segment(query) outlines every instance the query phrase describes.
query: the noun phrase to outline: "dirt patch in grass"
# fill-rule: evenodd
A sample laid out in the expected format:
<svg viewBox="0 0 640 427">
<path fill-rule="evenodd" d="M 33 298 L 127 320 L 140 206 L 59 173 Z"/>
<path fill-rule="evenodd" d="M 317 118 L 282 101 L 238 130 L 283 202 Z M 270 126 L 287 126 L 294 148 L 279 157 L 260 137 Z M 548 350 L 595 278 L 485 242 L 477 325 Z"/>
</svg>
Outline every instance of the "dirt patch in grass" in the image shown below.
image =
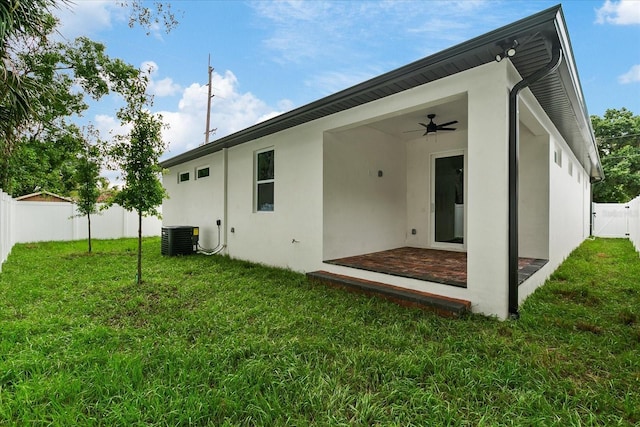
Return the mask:
<svg viewBox="0 0 640 427">
<path fill-rule="evenodd" d="M 567 288 L 555 289 L 551 292 L 561 297 L 566 301 L 584 305 L 592 307 L 600 304 L 600 300 L 597 296 L 593 295 L 589 289 L 585 287 L 575 287 L 571 288 Z"/>
<path fill-rule="evenodd" d="M 577 330 L 586 332 L 590 332 L 594 334 L 599 335 L 603 333 L 603 329 L 600 327 L 592 323 L 584 321 L 578 321 L 575 326 Z"/>
<path fill-rule="evenodd" d="M 618 313 L 618 319 L 621 323 L 625 325 L 630 326 L 636 323 L 637 321 L 637 315 L 633 312 L 627 309 Z"/>
</svg>

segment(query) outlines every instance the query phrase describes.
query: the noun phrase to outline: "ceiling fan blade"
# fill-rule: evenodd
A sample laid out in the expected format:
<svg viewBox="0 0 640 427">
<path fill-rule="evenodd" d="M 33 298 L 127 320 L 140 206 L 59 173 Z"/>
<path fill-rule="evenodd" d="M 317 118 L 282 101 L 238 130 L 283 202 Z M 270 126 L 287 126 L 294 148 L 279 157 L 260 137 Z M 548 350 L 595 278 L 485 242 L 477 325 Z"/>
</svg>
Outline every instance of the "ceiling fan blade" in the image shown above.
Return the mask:
<svg viewBox="0 0 640 427">
<path fill-rule="evenodd" d="M 439 129 L 450 125 L 458 123 L 458 121 L 456 120 L 445 123 L 437 125 Z"/>
<path fill-rule="evenodd" d="M 428 129 L 422 136 L 427 136 L 429 133 Z"/>
<path fill-rule="evenodd" d="M 439 127 L 438 130 L 453 131 L 457 130 L 455 129 L 457 128 L 443 128 Z"/>
<path fill-rule="evenodd" d="M 404 131 L 401 133 L 406 133 L 421 132 L 424 130 L 422 129 L 418 129 L 416 130 L 412 130 Z"/>
<path fill-rule="evenodd" d="M 420 122 L 418 124 L 422 125 L 423 127 L 428 128 L 428 125 Z"/>
</svg>

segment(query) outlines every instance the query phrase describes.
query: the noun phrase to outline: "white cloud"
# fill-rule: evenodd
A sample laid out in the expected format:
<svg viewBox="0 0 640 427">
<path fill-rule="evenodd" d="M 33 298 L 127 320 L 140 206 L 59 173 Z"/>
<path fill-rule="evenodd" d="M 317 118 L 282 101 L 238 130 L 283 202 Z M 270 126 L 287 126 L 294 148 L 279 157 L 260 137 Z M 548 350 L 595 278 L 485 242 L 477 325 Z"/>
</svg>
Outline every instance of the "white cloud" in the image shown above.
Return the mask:
<svg viewBox="0 0 640 427">
<path fill-rule="evenodd" d="M 112 136 L 119 135 L 123 135 L 127 133 L 130 128 L 122 126 L 119 120 L 112 116 L 104 114 L 97 114 L 94 119 L 95 121 L 95 127 L 99 132 L 103 139 L 108 138 Z"/>
<path fill-rule="evenodd" d="M 99 132 L 102 139 L 106 140 L 110 140 L 117 135 L 125 135 L 130 131 L 130 126 L 124 127 L 121 124 L 115 117 L 104 114 L 97 114 L 94 118 L 94 126 Z M 121 187 L 123 184 L 120 171 L 103 168 L 101 172 L 101 175 L 108 179 L 111 186 L 117 186 Z"/>
<path fill-rule="evenodd" d="M 619 76 L 618 79 L 619 83 L 624 84 L 639 82 L 640 82 L 640 64 L 632 66 L 628 72 L 624 74 Z"/>
<path fill-rule="evenodd" d="M 160 24 L 156 22 L 152 22 L 154 23 L 151 23 L 148 30 L 151 35 L 155 38 L 160 41 L 164 41 L 161 30 L 162 28 Z"/>
<path fill-rule="evenodd" d="M 210 138 L 210 142 L 251 126 L 280 114 L 293 106 L 290 100 L 283 100 L 278 103 L 278 109 L 270 106 L 250 92 L 242 93 L 239 89 L 239 83 L 237 78 L 231 71 L 227 71 L 223 74 L 214 72 L 212 76 L 212 85 L 214 97 L 212 98 L 210 124 L 212 128 L 216 128 L 216 132 Z M 204 141 L 208 89 L 206 85 L 194 83 L 184 89 L 176 111 L 161 111 L 164 120 L 170 127 L 163 131 L 163 137 L 169 144 L 169 150 L 164 157 L 172 156 L 201 145 Z"/>
<path fill-rule="evenodd" d="M 168 77 L 163 79 L 155 81 L 155 80 L 150 81 L 149 86 L 149 91 L 154 95 L 160 97 L 173 96 L 179 93 L 182 88 L 179 84 L 173 82 L 171 78 Z"/>
<path fill-rule="evenodd" d="M 68 4 L 62 4 L 59 8 L 54 10 L 54 13 L 60 21 L 60 25 L 58 29 L 62 36 L 71 40 L 79 36 L 93 35 L 103 30 L 112 28 L 113 21 L 124 19 L 124 12 L 123 8 L 118 6 L 117 3 L 109 0 L 94 0 L 92 1 L 79 1 Z"/>
<path fill-rule="evenodd" d="M 149 75 L 149 80 L 147 88 L 147 92 L 158 97 L 164 97 L 177 95 L 182 89 L 180 85 L 174 82 L 172 78 L 166 77 L 162 79 L 158 79 L 159 71 L 159 66 L 153 61 L 145 61 L 141 64 L 140 68 L 143 72 L 147 72 Z"/>
<path fill-rule="evenodd" d="M 114 24 L 128 24 L 132 14 L 135 14 L 131 7 L 112 0 L 79 0 L 72 1 L 67 4 L 60 3 L 59 7 L 52 10 L 52 13 L 59 19 L 60 23 L 58 30 L 61 35 L 68 40 L 72 40 L 80 36 L 92 36 L 97 34 L 104 30 L 109 30 L 113 28 Z M 163 41 L 163 34 L 164 28 L 160 23 L 154 22 L 150 22 L 145 30 L 157 40 Z"/>
<path fill-rule="evenodd" d="M 607 23 L 617 25 L 629 25 L 640 24 L 640 2 L 637 0 L 623 0 L 617 1 L 606 0 L 602 7 L 596 10 L 596 23 L 603 24 Z"/>
</svg>

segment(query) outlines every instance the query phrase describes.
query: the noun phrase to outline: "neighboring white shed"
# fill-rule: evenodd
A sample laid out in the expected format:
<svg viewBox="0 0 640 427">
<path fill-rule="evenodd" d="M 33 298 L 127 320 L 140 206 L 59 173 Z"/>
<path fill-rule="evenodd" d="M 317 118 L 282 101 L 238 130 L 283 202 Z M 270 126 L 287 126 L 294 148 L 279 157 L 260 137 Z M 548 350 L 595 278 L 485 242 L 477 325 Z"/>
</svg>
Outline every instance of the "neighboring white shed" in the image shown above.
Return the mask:
<svg viewBox="0 0 640 427">
<path fill-rule="evenodd" d="M 473 311 L 501 317 L 517 316 L 519 303 L 536 288 L 589 233 L 591 183 L 603 176 L 560 5 L 363 83 L 162 162 L 168 172 L 162 181 L 170 196 L 163 204 L 163 225 L 199 225 L 201 245 L 211 247 L 218 244 L 218 219 L 224 252 L 232 257 L 308 272 L 323 272 L 324 277 L 339 275 L 353 281 L 367 281 L 469 302 Z"/>
</svg>

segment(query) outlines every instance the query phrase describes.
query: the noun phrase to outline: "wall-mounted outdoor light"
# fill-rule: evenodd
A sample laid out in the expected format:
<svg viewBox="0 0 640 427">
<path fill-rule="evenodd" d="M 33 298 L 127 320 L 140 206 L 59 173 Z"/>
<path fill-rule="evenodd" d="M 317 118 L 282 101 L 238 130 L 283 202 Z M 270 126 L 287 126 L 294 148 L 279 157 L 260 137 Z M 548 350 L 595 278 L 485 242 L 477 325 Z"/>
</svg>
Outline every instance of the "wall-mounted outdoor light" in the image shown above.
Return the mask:
<svg viewBox="0 0 640 427">
<path fill-rule="evenodd" d="M 507 57 L 511 57 L 515 56 L 516 52 L 516 48 L 518 47 L 519 43 L 518 41 L 514 39 L 511 43 L 512 44 L 506 43 L 501 43 L 500 46 L 503 50 L 502 52 L 497 54 L 495 58 L 496 62 L 500 62 L 503 59 Z"/>
</svg>

